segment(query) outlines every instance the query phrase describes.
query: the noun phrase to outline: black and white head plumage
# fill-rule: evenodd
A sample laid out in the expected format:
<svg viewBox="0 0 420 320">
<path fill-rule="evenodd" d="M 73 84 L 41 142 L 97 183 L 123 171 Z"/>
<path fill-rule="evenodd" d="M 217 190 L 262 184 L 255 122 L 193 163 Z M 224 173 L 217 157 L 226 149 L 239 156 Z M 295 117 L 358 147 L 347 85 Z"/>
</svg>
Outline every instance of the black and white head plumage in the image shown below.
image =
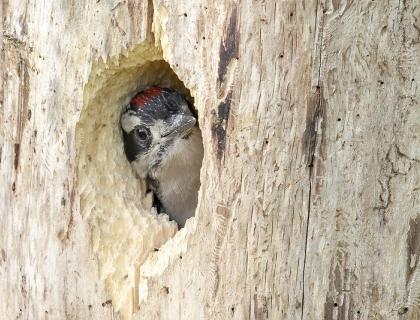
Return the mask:
<svg viewBox="0 0 420 320">
<path fill-rule="evenodd" d="M 201 135 L 188 102 L 183 95 L 172 89 L 153 86 L 143 91 L 139 92 L 123 110 L 120 121 L 123 135 L 125 154 L 139 176 L 148 180 L 150 186 L 157 196 L 166 211 L 179 225 L 183 226 L 187 218 L 193 215 L 197 201 L 197 192 L 200 184 L 199 175 L 203 154 Z"/>
<path fill-rule="evenodd" d="M 139 93 L 131 100 L 130 104 L 125 107 L 121 116 L 121 125 L 123 133 L 124 147 L 127 158 L 131 162 L 141 162 L 136 166 L 142 170 L 137 170 L 140 176 L 145 177 L 152 168 L 159 165 L 164 158 L 168 153 L 169 149 L 178 139 L 187 138 L 196 124 L 196 120 L 189 108 L 188 101 L 179 93 L 175 90 L 153 86 Z"/>
</svg>

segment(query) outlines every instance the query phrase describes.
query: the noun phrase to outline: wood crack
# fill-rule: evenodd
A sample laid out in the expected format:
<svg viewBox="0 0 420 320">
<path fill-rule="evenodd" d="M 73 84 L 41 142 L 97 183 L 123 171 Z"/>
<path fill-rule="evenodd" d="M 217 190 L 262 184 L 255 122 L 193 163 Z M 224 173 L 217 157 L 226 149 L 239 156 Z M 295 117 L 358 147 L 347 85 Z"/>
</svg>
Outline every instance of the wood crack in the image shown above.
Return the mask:
<svg viewBox="0 0 420 320">
<path fill-rule="evenodd" d="M 301 315 L 300 319 L 304 320 L 305 294 L 305 276 L 308 246 L 309 232 L 309 225 L 311 213 L 311 203 L 313 187 L 312 188 L 315 154 L 319 139 L 320 134 L 324 132 L 321 128 L 325 126 L 324 115 L 324 103 L 320 84 L 322 65 L 323 30 L 322 4 L 317 0 L 315 26 L 315 34 L 319 31 L 319 38 L 318 43 L 315 43 L 316 47 L 315 52 L 320 55 L 316 72 L 316 89 L 315 94 L 311 94 L 308 102 L 306 124 L 303 140 L 303 150 L 306 157 L 306 162 L 309 168 L 309 173 L 308 177 L 309 181 L 308 204 L 307 208 L 305 236 L 304 251 L 302 273 L 302 287 L 301 310 Z M 317 17 L 320 11 L 321 16 Z"/>
<path fill-rule="evenodd" d="M 308 205 L 306 221 L 307 221 L 306 225 L 305 236 L 305 241 L 304 256 L 303 260 L 302 277 L 302 293 L 301 314 L 301 320 L 303 320 L 304 313 L 305 293 L 305 273 L 306 265 L 307 253 L 308 241 L 309 227 L 309 223 L 311 207 L 311 202 L 312 184 L 311 179 L 312 181 L 312 167 L 310 167 L 309 170 L 309 186 Z"/>
</svg>

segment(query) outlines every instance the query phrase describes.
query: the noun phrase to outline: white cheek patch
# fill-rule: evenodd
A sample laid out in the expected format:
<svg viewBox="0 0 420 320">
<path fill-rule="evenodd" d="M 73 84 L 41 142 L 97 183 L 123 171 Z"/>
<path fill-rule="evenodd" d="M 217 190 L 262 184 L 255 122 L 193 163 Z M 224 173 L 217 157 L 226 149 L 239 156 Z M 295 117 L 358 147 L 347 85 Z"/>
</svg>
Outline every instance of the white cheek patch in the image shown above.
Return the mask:
<svg viewBox="0 0 420 320">
<path fill-rule="evenodd" d="M 164 124 L 163 120 L 159 119 L 155 121 L 154 124 L 152 131 L 156 134 L 156 137 L 160 137 L 160 132 L 163 127 L 164 129 L 165 124 Z"/>
<path fill-rule="evenodd" d="M 135 127 L 141 125 L 142 123 L 140 119 L 140 118 L 135 115 L 128 113 L 126 113 L 121 116 L 121 125 L 124 131 L 127 133 L 131 132 Z"/>
<path fill-rule="evenodd" d="M 149 127 L 149 129 L 152 135 L 152 145 L 155 145 L 160 144 L 161 140 L 161 131 L 160 129 L 163 122 L 159 120 L 157 121 L 156 121 L 154 125 Z"/>
<path fill-rule="evenodd" d="M 181 107 L 184 112 L 191 113 L 190 108 L 189 110 L 188 104 L 184 103 L 183 103 Z"/>
</svg>

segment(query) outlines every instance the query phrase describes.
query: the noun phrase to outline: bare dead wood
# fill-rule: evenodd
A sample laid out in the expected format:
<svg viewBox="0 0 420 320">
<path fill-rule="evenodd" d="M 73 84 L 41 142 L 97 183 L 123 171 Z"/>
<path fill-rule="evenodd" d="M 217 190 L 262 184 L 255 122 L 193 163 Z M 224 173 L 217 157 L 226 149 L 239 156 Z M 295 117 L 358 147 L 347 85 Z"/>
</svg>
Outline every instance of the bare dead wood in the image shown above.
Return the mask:
<svg viewBox="0 0 420 320">
<path fill-rule="evenodd" d="M 420 10 L 415 1 L 188 1 L 18 1 L 2 1 L 0 118 L 0 313 L 11 319 L 288 319 L 416 319 L 420 296 L 419 255 L 419 207 L 420 126 L 419 91 L 420 35 L 418 21 Z M 175 226 L 154 212 L 143 187 L 124 159 L 118 128 L 119 109 L 136 90 L 155 81 L 190 91 L 197 109 L 205 150 L 197 214 L 175 237 Z"/>
</svg>

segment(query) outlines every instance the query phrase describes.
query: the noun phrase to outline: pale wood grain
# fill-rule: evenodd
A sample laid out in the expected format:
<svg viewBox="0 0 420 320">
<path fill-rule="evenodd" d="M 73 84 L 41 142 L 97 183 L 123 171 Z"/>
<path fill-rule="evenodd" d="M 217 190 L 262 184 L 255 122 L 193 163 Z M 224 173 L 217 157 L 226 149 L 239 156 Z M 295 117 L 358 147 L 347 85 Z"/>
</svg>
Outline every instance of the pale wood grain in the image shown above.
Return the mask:
<svg viewBox="0 0 420 320">
<path fill-rule="evenodd" d="M 6 319 L 122 319 L 135 311 L 133 319 L 415 319 L 420 296 L 418 267 L 420 194 L 419 22 L 420 8 L 415 1 L 373 0 L 204 1 L 47 1 L 21 0 L 1 2 L 2 28 L 0 106 L 0 313 Z M 197 215 L 158 251 L 152 250 L 172 235 L 175 226 L 152 214 L 150 199 L 142 197 L 144 186 L 137 180 L 123 157 L 117 124 L 119 109 L 140 86 L 157 81 L 190 89 L 198 114 L 205 150 Z"/>
</svg>

